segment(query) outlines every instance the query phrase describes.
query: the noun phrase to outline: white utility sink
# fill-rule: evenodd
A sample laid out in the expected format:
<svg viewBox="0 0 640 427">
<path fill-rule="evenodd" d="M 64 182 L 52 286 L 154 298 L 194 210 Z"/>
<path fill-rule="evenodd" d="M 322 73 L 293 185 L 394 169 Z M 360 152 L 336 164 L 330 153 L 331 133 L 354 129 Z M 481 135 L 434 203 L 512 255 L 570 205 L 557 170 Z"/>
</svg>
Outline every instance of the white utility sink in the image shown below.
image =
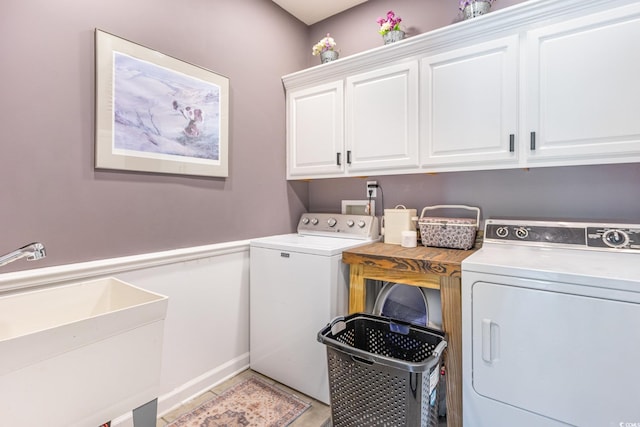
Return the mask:
<svg viewBox="0 0 640 427">
<path fill-rule="evenodd" d="M 45 426 L 51 427 L 96 426 L 128 412 L 156 398 L 158 393 L 163 333 L 168 298 L 133 286 L 114 278 L 109 278 L 44 289 L 0 296 L 0 426 L 24 427 Z"/>
</svg>

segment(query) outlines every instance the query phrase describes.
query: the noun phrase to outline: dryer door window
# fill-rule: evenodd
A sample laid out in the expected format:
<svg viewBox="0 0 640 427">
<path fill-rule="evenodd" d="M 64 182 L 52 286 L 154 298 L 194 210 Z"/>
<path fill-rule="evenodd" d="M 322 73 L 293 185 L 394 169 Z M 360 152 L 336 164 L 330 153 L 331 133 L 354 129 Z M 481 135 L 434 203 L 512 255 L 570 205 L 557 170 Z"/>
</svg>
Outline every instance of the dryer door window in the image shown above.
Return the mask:
<svg viewBox="0 0 640 427">
<path fill-rule="evenodd" d="M 383 288 L 376 301 L 374 310 L 374 314 L 380 315 L 394 319 L 403 321 L 422 326 L 427 326 L 429 321 L 429 308 L 425 297 L 420 288 L 403 284 L 387 283 Z"/>
</svg>

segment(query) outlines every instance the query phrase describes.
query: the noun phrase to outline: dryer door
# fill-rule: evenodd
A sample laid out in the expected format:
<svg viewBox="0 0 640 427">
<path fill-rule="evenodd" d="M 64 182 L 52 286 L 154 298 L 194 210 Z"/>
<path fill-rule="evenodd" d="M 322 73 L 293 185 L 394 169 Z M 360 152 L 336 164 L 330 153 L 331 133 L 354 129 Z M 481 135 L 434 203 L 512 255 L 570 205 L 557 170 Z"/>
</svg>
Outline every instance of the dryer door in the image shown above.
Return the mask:
<svg viewBox="0 0 640 427">
<path fill-rule="evenodd" d="M 591 288 L 592 295 L 571 294 L 577 287 L 571 285 L 512 278 L 510 285 L 478 281 L 472 284 L 472 371 L 474 392 L 495 402 L 504 402 L 506 408 L 521 408 L 528 412 L 576 426 L 616 426 L 628 420 L 640 420 L 640 407 L 638 403 L 638 387 L 640 376 L 638 332 L 640 328 L 640 304 L 596 297 L 595 292 L 600 290 Z M 513 418 L 508 425 L 524 425 Z M 580 291 L 588 292 L 590 288 L 584 287 Z M 613 295 L 614 291 L 607 291 L 606 295 Z"/>
<path fill-rule="evenodd" d="M 392 283 L 387 283 L 382 289 L 376 301 L 373 314 L 387 317 L 411 323 L 422 326 L 427 326 L 429 321 L 429 307 L 426 299 L 423 293 L 419 287 L 402 284 Z"/>
</svg>

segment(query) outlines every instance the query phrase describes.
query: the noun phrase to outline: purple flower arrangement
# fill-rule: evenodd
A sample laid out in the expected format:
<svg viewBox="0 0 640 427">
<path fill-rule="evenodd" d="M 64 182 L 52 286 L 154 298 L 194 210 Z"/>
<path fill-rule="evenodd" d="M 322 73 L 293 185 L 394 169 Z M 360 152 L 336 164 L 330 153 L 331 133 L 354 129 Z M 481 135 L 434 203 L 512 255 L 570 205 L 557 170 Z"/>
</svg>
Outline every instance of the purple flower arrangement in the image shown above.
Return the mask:
<svg viewBox="0 0 640 427">
<path fill-rule="evenodd" d="M 380 35 L 384 35 L 390 31 L 395 30 L 401 30 L 399 25 L 402 20 L 399 16 L 396 16 L 394 12 L 390 10 L 387 14 L 385 18 L 379 17 L 376 21 L 380 27 L 378 31 Z"/>
</svg>

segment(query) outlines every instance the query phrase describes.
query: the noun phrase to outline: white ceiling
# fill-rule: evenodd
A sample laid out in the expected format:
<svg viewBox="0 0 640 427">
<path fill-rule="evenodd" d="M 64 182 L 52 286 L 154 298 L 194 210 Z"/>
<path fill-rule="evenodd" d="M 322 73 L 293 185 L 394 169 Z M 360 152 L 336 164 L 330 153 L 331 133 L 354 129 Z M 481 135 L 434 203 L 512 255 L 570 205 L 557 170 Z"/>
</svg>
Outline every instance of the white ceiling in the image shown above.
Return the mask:
<svg viewBox="0 0 640 427">
<path fill-rule="evenodd" d="M 368 0 L 274 0 L 272 1 L 307 25 L 311 25 L 324 19 L 362 3 Z"/>
</svg>

